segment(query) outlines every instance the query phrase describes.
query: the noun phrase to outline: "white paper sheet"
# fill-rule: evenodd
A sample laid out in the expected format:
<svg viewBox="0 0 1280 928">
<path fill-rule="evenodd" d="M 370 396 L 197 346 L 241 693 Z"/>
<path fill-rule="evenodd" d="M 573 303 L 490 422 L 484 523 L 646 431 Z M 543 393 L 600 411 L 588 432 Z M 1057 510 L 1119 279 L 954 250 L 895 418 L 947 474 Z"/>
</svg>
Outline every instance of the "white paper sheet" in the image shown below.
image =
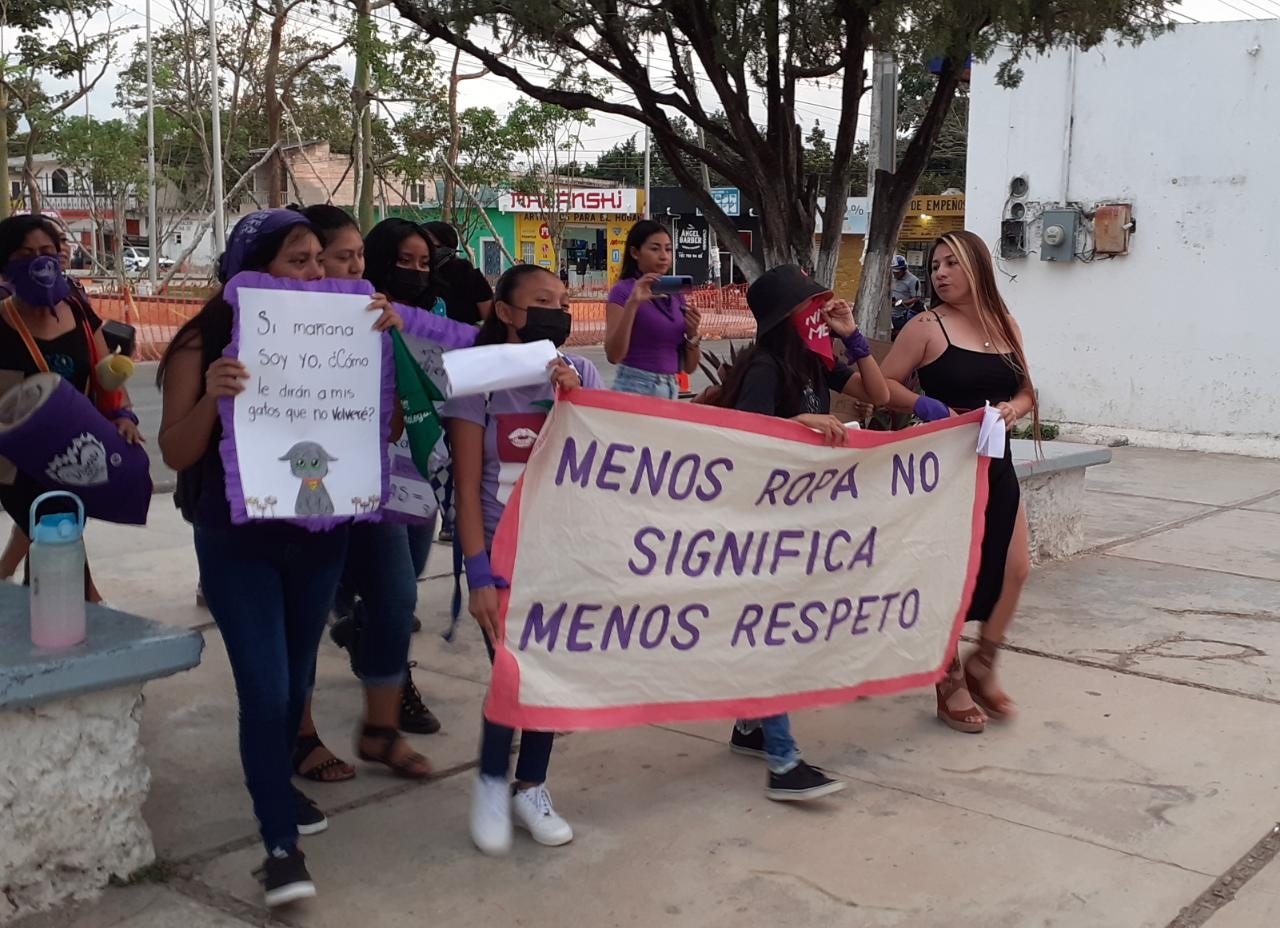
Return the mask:
<svg viewBox="0 0 1280 928">
<path fill-rule="evenodd" d="M 979 431 L 977 453 L 982 456 L 999 459 L 1004 457 L 1006 441 L 1006 427 L 1000 412 L 988 403 L 985 408 L 983 420 Z"/>
<path fill-rule="evenodd" d="M 547 380 L 549 376 L 547 368 L 558 356 L 558 351 L 549 339 L 525 344 L 500 344 L 453 350 L 442 355 L 444 370 L 448 379 L 447 397 L 462 396 L 533 385 Z"/>
</svg>

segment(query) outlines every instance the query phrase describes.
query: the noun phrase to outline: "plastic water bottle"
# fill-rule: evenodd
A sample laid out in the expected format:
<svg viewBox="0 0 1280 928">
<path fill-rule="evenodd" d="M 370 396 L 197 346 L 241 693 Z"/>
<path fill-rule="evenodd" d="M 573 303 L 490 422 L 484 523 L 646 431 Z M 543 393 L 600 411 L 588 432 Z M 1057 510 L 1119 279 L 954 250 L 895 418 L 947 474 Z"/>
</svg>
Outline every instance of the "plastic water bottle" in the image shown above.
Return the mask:
<svg viewBox="0 0 1280 928">
<path fill-rule="evenodd" d="M 30 603 L 31 638 L 34 645 L 43 648 L 66 648 L 80 643 L 86 637 L 86 618 L 84 590 L 85 553 L 83 534 L 85 521 L 83 502 L 71 492 L 58 491 L 43 494 L 34 501 L 30 514 Z M 52 513 L 37 519 L 37 511 L 41 504 L 54 498 L 68 498 L 76 502 L 76 513 Z"/>
</svg>

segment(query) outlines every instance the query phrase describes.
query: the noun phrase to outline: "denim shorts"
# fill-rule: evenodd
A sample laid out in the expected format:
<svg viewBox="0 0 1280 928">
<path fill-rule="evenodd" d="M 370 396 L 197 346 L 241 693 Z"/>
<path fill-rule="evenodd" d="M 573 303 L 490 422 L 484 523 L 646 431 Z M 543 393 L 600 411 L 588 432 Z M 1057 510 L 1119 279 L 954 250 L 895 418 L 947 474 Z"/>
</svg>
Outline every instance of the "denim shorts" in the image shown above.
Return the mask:
<svg viewBox="0 0 1280 928">
<path fill-rule="evenodd" d="M 679 394 L 676 375 L 656 373 L 620 364 L 617 368 L 613 387 L 615 391 L 674 400 L 678 398 Z"/>
</svg>

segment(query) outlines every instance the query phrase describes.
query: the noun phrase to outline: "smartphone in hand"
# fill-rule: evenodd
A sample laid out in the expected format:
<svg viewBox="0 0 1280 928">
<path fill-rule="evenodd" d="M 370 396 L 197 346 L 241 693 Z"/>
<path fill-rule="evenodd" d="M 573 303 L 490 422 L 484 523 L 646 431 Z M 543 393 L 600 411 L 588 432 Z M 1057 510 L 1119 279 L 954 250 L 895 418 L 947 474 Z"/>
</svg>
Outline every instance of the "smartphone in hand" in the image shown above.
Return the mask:
<svg viewBox="0 0 1280 928">
<path fill-rule="evenodd" d="M 651 292 L 658 294 L 670 294 L 692 289 L 694 281 L 690 275 L 663 275 L 651 286 Z"/>
</svg>

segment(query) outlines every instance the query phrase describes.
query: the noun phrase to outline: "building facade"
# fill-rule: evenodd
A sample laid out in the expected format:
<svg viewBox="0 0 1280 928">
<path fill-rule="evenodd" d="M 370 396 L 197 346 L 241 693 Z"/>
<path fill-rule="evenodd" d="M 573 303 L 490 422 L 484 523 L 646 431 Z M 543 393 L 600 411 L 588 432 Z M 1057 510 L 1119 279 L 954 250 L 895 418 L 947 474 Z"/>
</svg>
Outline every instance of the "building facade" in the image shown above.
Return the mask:
<svg viewBox="0 0 1280 928">
<path fill-rule="evenodd" d="M 1142 444 L 1280 455 L 1280 385 L 1275 376 L 1280 316 L 1268 310 L 1267 272 L 1280 264 L 1280 234 L 1275 223 L 1275 124 L 1268 115 L 1280 111 L 1280 20 L 1190 24 L 1136 47 L 1107 45 L 1088 53 L 1060 51 L 1024 62 L 1025 77 L 1015 90 L 996 86 L 993 61 L 973 68 L 968 159 L 968 224 L 998 254 L 999 284 L 1023 331 L 1045 418 L 1079 425 L 1103 437 L 1122 435 Z"/>
</svg>

